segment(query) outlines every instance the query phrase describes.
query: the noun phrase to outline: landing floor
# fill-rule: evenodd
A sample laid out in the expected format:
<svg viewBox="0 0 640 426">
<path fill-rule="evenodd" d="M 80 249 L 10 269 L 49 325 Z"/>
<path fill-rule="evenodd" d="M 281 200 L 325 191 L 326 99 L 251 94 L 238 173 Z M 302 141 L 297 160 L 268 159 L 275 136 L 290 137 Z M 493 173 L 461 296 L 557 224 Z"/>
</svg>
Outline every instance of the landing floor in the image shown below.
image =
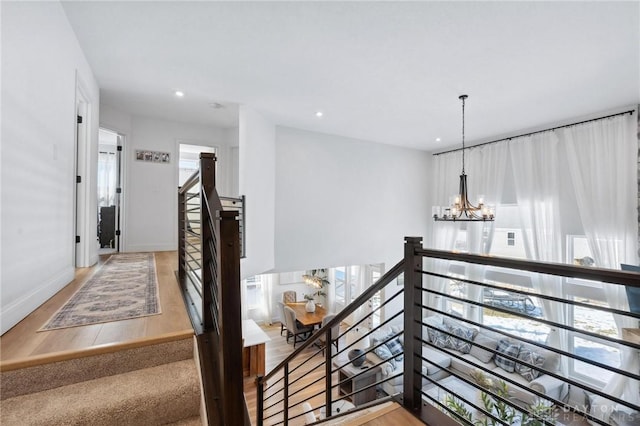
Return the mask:
<svg viewBox="0 0 640 426">
<path fill-rule="evenodd" d="M 98 264 L 91 267 L 77 269 L 75 279 L 22 321 L 0 337 L 0 364 L 3 369 L 17 363 L 26 366 L 32 363 L 37 364 L 39 360 L 55 354 L 61 354 L 91 350 L 103 350 L 108 351 L 110 347 L 122 345 L 133 341 L 139 343 L 147 340 L 152 341 L 194 334 L 173 272 L 177 269 L 177 251 L 155 252 L 161 314 L 134 319 L 48 331 L 38 331 L 61 306 L 74 294 L 76 290 L 94 274 L 110 255 L 101 255 Z"/>
</svg>

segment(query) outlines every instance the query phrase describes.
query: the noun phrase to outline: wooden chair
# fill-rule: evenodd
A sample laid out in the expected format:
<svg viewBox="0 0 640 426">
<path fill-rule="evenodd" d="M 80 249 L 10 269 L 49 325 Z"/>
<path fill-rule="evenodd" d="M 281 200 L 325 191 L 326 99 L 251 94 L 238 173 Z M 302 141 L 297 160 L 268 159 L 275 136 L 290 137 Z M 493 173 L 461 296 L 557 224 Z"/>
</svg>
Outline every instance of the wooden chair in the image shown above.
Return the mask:
<svg viewBox="0 0 640 426">
<path fill-rule="evenodd" d="M 313 331 L 313 327 L 305 327 L 298 323 L 296 319 L 295 311 L 291 308 L 285 305 L 284 308 L 285 321 L 287 329 L 287 344 L 291 336 L 293 336 L 294 342 L 293 340 L 294 349 L 296 344 L 305 340 Z M 298 340 L 299 335 L 301 340 Z"/>
<path fill-rule="evenodd" d="M 286 329 L 284 315 L 284 304 L 287 303 L 292 303 L 297 301 L 297 293 L 294 291 L 286 291 L 282 293 L 282 302 L 279 302 L 281 311 L 280 313 L 281 315 L 281 337 L 283 332 Z"/>
<path fill-rule="evenodd" d="M 331 337 L 332 343 L 336 348 L 336 352 L 339 348 L 338 341 L 340 331 L 339 329 L 339 325 L 337 325 L 331 328 Z M 333 319 L 337 315 L 333 313 L 329 313 L 323 318 L 322 322 L 321 327 L 323 327 Z M 326 334 L 323 333 L 318 339 L 322 347 L 326 347 L 326 342 L 325 340 Z"/>
</svg>

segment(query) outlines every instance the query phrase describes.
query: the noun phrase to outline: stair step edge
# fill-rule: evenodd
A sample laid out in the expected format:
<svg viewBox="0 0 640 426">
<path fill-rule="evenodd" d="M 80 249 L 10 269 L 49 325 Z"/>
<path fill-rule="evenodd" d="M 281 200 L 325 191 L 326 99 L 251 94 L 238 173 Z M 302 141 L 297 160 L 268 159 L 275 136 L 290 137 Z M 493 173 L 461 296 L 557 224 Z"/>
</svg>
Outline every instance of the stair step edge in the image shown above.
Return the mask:
<svg viewBox="0 0 640 426">
<path fill-rule="evenodd" d="M 55 388 L 67 385 L 128 372 L 143 368 L 147 368 L 164 364 L 193 358 L 193 337 L 188 337 L 178 340 L 174 340 L 151 345 L 134 347 L 116 352 L 107 352 L 78 358 L 74 358 L 7 371 L 0 373 L 0 399 L 5 399 Z"/>
</svg>

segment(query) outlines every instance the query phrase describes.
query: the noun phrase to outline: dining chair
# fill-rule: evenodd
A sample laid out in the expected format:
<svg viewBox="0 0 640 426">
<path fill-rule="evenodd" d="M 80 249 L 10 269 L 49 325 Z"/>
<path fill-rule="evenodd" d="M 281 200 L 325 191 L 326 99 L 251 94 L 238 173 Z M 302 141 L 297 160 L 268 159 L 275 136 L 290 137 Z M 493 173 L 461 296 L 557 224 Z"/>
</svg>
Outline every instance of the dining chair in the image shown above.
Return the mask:
<svg viewBox="0 0 640 426">
<path fill-rule="evenodd" d="M 284 316 L 284 303 L 292 303 L 297 301 L 297 293 L 294 291 L 286 291 L 282 293 L 282 301 L 278 303 L 280 304 L 281 324 L 281 337 L 283 332 L 286 328 Z"/>
<path fill-rule="evenodd" d="M 310 424 L 316 422 L 316 417 L 312 407 L 311 407 L 310 403 L 306 402 L 305 402 L 301 405 L 304 414 L 305 424 Z"/>
<path fill-rule="evenodd" d="M 313 331 L 313 327 L 310 326 L 308 327 L 303 326 L 297 322 L 296 317 L 295 311 L 291 308 L 285 305 L 284 308 L 285 321 L 287 329 L 287 344 L 290 337 L 293 336 L 293 343 L 294 349 L 296 344 L 305 340 Z M 301 340 L 297 340 L 300 335 Z"/>
<path fill-rule="evenodd" d="M 283 331 L 287 330 L 285 323 L 285 313 L 284 308 L 285 306 L 283 302 L 279 300 L 278 304 L 280 312 L 281 333 L 281 335 L 282 337 Z"/>
<path fill-rule="evenodd" d="M 336 351 L 339 349 L 338 344 L 339 335 L 340 331 L 339 329 L 340 325 L 339 324 L 331 328 L 331 336 L 332 344 L 336 347 Z M 323 327 L 333 319 L 337 315 L 333 313 L 328 313 L 322 320 L 321 327 Z M 326 347 L 326 334 L 324 333 L 318 337 L 322 348 Z"/>
<path fill-rule="evenodd" d="M 293 303 L 297 301 L 297 295 L 296 291 L 286 291 L 282 293 L 283 301 L 283 303 Z"/>
</svg>

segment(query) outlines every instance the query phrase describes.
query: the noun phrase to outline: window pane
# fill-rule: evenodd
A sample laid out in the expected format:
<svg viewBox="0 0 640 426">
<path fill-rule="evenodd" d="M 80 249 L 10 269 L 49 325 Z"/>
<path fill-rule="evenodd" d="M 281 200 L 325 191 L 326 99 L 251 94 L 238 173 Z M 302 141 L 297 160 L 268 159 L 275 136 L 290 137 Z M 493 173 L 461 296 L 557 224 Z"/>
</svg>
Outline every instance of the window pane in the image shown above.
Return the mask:
<svg viewBox="0 0 640 426">
<path fill-rule="evenodd" d="M 335 270 L 335 299 L 338 304 L 344 305 L 345 299 L 345 267 L 336 267 Z"/>
<path fill-rule="evenodd" d="M 573 306 L 573 326 L 578 329 L 587 331 L 610 337 L 617 337 L 617 327 L 614 319 L 611 313 L 580 306 Z M 573 353 L 615 368 L 620 366 L 620 350 L 602 341 L 586 336 L 582 337 L 576 334 L 571 341 Z M 612 377 L 612 373 L 607 370 L 574 359 L 572 369 L 576 373 L 582 375 L 586 378 L 596 380 L 604 383 Z M 607 306 L 607 303 L 591 300 L 575 298 L 576 300 L 598 306 Z"/>
<path fill-rule="evenodd" d="M 574 354 L 579 355 L 591 360 L 603 363 L 612 367 L 620 367 L 620 354 L 619 350 L 610 346 L 601 343 L 583 339 L 575 336 L 573 340 L 574 350 Z M 574 364 L 574 372 L 589 378 L 596 378 L 600 381 L 605 382 L 609 381 L 614 374 L 610 371 L 575 359 Z"/>
</svg>

